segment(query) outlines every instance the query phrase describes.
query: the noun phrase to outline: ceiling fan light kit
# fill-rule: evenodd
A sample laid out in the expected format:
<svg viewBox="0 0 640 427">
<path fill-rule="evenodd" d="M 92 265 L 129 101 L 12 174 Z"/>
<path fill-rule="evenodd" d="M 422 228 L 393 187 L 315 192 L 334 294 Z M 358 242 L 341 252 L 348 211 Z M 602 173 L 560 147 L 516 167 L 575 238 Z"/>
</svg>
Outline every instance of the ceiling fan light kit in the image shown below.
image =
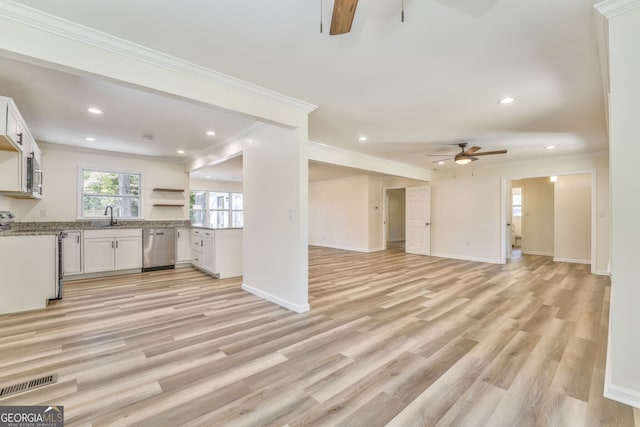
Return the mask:
<svg viewBox="0 0 640 427">
<path fill-rule="evenodd" d="M 456 164 L 463 165 L 465 165 L 471 162 L 472 160 L 472 158 L 468 157 L 459 157 L 454 160 Z M 458 157 L 457 155 L 456 157 Z"/>
</svg>

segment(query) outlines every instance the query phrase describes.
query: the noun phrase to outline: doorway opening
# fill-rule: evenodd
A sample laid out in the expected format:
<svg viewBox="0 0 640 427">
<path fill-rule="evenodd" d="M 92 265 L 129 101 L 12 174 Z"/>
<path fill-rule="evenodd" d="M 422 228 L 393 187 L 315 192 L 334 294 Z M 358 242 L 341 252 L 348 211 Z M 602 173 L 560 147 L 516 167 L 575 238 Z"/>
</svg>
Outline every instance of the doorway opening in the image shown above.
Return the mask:
<svg viewBox="0 0 640 427">
<path fill-rule="evenodd" d="M 504 202 L 505 228 L 503 251 L 505 263 L 520 254 L 550 256 L 556 261 L 587 264 L 591 264 L 592 273 L 596 270 L 595 231 L 595 172 L 585 172 L 555 176 L 533 177 L 505 180 L 503 188 L 505 198 Z"/>
<path fill-rule="evenodd" d="M 385 207 L 384 230 L 384 239 L 386 249 L 392 249 L 405 252 L 406 228 L 406 187 L 400 188 L 385 188 Z"/>
</svg>

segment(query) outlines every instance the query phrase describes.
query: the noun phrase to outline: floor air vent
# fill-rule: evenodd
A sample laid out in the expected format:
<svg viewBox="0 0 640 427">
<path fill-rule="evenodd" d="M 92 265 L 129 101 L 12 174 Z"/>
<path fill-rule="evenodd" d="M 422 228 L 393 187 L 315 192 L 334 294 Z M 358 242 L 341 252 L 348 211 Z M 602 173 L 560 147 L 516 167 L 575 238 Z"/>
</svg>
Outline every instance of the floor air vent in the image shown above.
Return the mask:
<svg viewBox="0 0 640 427">
<path fill-rule="evenodd" d="M 24 392 L 33 389 L 45 386 L 57 382 L 58 376 L 59 375 L 55 374 L 34 379 L 17 384 L 5 387 L 0 388 L 0 399 L 6 397 L 10 395 Z"/>
</svg>

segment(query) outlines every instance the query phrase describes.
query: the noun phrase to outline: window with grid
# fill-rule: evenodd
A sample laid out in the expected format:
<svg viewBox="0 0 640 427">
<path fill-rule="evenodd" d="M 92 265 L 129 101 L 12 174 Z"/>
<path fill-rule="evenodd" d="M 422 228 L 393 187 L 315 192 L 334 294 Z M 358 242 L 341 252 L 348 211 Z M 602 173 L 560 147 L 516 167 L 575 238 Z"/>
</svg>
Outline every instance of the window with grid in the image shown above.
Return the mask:
<svg viewBox="0 0 640 427">
<path fill-rule="evenodd" d="M 213 191 L 209 192 L 205 191 L 191 191 L 191 204 L 190 208 L 192 225 L 214 228 L 239 228 L 243 227 L 243 193 Z"/>
<path fill-rule="evenodd" d="M 81 198 L 80 218 L 103 218 L 107 207 L 112 206 L 114 217 L 129 219 L 141 219 L 141 173 L 133 173 L 99 170 L 81 169 Z"/>
</svg>

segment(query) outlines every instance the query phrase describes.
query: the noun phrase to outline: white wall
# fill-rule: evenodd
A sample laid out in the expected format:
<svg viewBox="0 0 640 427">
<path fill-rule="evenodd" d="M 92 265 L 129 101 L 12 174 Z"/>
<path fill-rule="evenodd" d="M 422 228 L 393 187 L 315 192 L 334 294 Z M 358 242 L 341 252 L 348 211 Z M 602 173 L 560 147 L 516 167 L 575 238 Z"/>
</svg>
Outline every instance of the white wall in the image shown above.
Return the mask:
<svg viewBox="0 0 640 427">
<path fill-rule="evenodd" d="M 0 211 L 10 211 L 11 209 L 11 199 L 7 197 L 3 196 L 0 195 Z"/>
<path fill-rule="evenodd" d="M 640 169 L 637 164 L 640 153 L 638 138 L 640 134 L 640 122 L 638 114 L 640 110 L 640 52 L 637 45 L 640 38 L 640 9 L 637 5 L 609 19 L 610 99 L 611 210 L 612 272 L 609 346 L 608 351 L 608 374 L 605 380 L 605 396 L 640 407 L 640 335 L 637 331 L 640 324 L 640 293 L 637 249 L 640 241 L 640 228 L 637 223 L 640 216 L 640 200 L 638 196 L 638 184 L 640 180 Z"/>
<path fill-rule="evenodd" d="M 74 221 L 78 219 L 79 188 L 78 177 L 78 170 L 82 167 L 138 172 L 142 172 L 142 206 L 144 219 L 150 220 L 171 219 L 188 219 L 188 197 L 189 177 L 180 163 L 170 162 L 141 157 L 128 156 L 100 151 L 77 150 L 72 147 L 52 144 L 39 144 L 43 152 L 43 196 L 40 201 L 16 199 L 12 201 L 11 206 L 16 216 L 16 220 L 25 222 Z M 151 191 L 157 187 L 186 189 L 185 193 L 160 193 Z M 185 207 L 152 207 L 153 203 L 183 203 Z M 40 215 L 44 209 L 47 216 Z"/>
<path fill-rule="evenodd" d="M 369 176 L 368 201 L 367 214 L 366 218 L 368 223 L 368 245 L 369 251 L 378 251 L 386 249 L 386 242 L 384 242 L 384 233 L 382 228 L 384 215 L 383 210 L 384 205 L 383 200 L 383 178 L 380 176 Z"/>
<path fill-rule="evenodd" d="M 387 240 L 392 242 L 405 240 L 406 208 L 406 189 L 387 189 L 388 203 L 388 214 L 387 218 L 388 224 L 388 235 Z"/>
<path fill-rule="evenodd" d="M 244 206 L 243 289 L 263 297 L 298 312 L 308 311 L 308 183 L 308 161 L 306 153 L 307 128 L 295 131 L 266 125 L 248 137 L 244 147 Z"/>
<path fill-rule="evenodd" d="M 369 192 L 369 175 L 357 176 L 332 180 L 309 182 L 309 244 L 314 245 L 365 252 L 369 252 L 369 225 L 368 220 Z"/>
<path fill-rule="evenodd" d="M 461 169 L 456 168 L 455 171 L 438 171 L 431 185 L 431 255 L 488 262 L 500 262 L 500 206 L 500 177 L 490 170 L 472 172 L 471 168 Z"/>
<path fill-rule="evenodd" d="M 586 263 L 591 263 L 591 190 L 592 178 L 591 174 L 570 175 L 558 176 L 558 181 L 554 184 L 554 203 L 555 219 L 554 228 L 555 232 L 554 239 L 554 259 L 559 261 Z"/>
<path fill-rule="evenodd" d="M 542 177 L 540 178 L 532 178 L 517 181 L 517 185 L 523 189 L 523 195 L 522 238 L 521 243 L 522 253 L 526 254 L 554 256 L 554 184 L 550 181 L 549 177 Z"/>
</svg>

